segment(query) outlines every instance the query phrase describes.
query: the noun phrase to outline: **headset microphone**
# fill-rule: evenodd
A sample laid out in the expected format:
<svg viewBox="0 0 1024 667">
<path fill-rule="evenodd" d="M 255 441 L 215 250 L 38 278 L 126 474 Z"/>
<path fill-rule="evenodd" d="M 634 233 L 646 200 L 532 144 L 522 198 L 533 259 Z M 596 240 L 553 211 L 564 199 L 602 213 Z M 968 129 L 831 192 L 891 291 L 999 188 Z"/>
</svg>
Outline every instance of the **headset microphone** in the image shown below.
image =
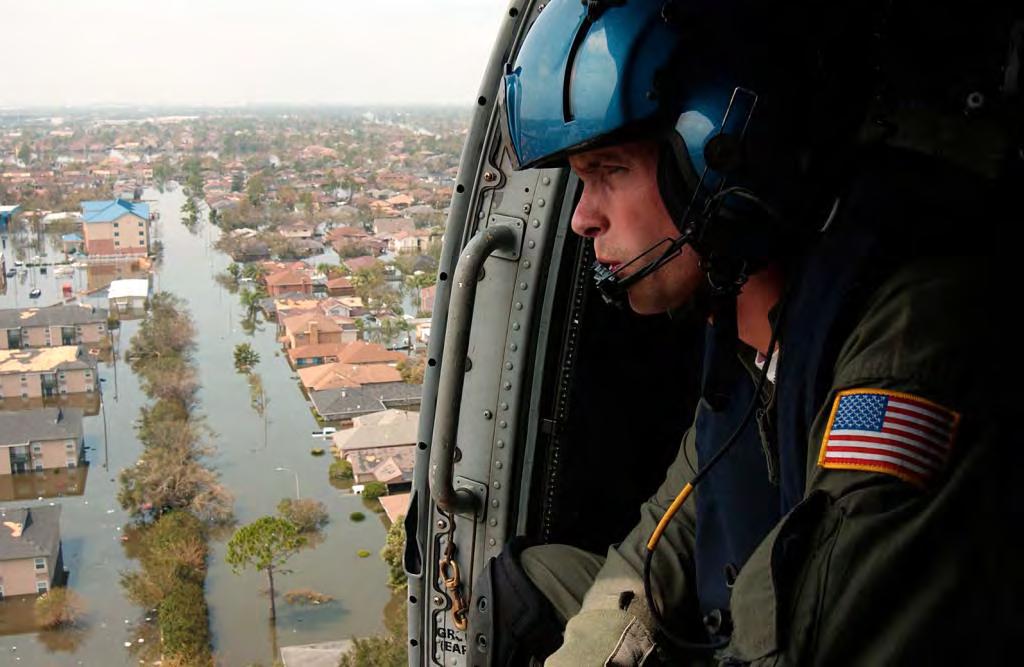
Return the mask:
<svg viewBox="0 0 1024 667">
<path fill-rule="evenodd" d="M 614 305 L 621 307 L 625 304 L 626 294 L 630 287 L 649 275 L 674 258 L 681 252 L 683 246 L 691 241 L 692 234 L 687 232 L 674 239 L 668 238 L 663 239 L 652 246 L 633 259 L 613 270 L 595 260 L 592 266 L 595 284 L 605 302 Z M 634 273 L 625 277 L 620 277 L 622 272 L 628 267 L 654 252 L 667 244 L 667 246 L 656 259 L 650 262 Z"/>
</svg>

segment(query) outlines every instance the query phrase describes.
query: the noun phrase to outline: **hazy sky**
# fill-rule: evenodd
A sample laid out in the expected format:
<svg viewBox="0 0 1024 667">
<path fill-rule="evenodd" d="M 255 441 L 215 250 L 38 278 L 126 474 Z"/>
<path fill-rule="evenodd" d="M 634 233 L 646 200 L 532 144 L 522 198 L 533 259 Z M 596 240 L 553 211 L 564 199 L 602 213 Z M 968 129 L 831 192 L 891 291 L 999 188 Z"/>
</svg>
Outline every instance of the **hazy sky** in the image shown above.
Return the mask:
<svg viewBox="0 0 1024 667">
<path fill-rule="evenodd" d="M 0 106 L 126 104 L 209 105 L 272 103 L 391 104 L 416 103 L 471 104 L 499 26 L 507 17 L 505 0 L 0 0 L 0 15 L 4 25 L 0 39 Z"/>
</svg>

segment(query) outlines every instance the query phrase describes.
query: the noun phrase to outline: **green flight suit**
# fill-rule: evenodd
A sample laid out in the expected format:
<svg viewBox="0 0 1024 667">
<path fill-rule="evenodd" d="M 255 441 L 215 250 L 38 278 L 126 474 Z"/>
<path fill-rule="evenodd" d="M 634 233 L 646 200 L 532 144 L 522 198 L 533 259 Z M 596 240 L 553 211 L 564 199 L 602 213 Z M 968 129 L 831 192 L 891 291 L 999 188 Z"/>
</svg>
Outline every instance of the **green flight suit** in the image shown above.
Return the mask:
<svg viewBox="0 0 1024 667">
<path fill-rule="evenodd" d="M 831 394 L 821 407 L 808 439 L 805 499 L 774 527 L 744 564 L 730 592 L 734 629 L 730 645 L 714 656 L 694 654 L 691 664 L 724 660 L 761 665 L 817 664 L 934 664 L 1005 656 L 1004 647 L 1021 636 L 1021 588 L 1020 485 L 1024 472 L 1009 463 L 1022 460 L 1001 419 L 1011 398 L 994 385 L 997 357 L 1005 364 L 1017 353 L 999 349 L 982 278 L 986 268 L 965 260 L 922 260 L 894 273 L 874 294 L 836 359 Z M 646 542 L 666 507 L 692 475 L 696 452 L 692 428 L 660 488 L 640 509 L 640 520 L 622 543 L 610 547 L 605 559 L 564 546 L 548 545 L 523 551 L 523 568 L 567 620 L 563 646 L 544 663 L 552 667 L 644 663 L 650 621 L 636 604 L 643 601 L 642 570 Z M 932 401 L 962 415 L 946 469 L 922 487 L 881 472 L 822 468 L 817 461 L 837 393 L 853 387 L 900 391 Z M 691 498 L 671 523 L 657 550 L 653 566 L 655 594 L 672 628 L 690 639 L 701 640 L 694 581 L 695 503 Z M 785 341 L 781 355 L 797 353 L 799 341 Z M 572 577 L 558 574 L 573 568 Z"/>
</svg>

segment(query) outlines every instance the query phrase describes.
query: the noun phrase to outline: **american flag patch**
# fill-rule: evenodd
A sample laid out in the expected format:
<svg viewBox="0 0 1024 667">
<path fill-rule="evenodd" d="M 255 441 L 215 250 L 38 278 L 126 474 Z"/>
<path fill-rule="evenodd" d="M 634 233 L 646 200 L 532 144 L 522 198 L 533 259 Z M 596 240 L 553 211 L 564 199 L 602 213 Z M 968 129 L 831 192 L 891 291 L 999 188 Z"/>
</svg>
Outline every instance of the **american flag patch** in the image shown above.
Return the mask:
<svg viewBox="0 0 1024 667">
<path fill-rule="evenodd" d="M 909 394 L 875 389 L 854 389 L 840 392 L 835 401 L 817 462 L 824 468 L 863 470 L 890 474 L 922 486 L 943 469 L 948 461 L 960 415 L 937 404 Z"/>
</svg>

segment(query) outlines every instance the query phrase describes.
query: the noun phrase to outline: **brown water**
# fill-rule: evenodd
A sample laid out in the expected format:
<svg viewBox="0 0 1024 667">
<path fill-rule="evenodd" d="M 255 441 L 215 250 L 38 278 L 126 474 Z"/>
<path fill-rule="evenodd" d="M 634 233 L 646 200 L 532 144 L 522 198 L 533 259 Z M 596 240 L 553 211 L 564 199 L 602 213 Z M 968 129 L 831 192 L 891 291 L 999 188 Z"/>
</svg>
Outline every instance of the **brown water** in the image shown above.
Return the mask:
<svg viewBox="0 0 1024 667">
<path fill-rule="evenodd" d="M 310 448 L 330 443 L 309 437 L 316 423 L 274 336 L 274 324 L 260 324 L 250 335 L 245 332 L 239 301 L 213 279 L 231 261 L 211 247 L 219 231 L 204 224 L 193 235 L 180 224 L 178 213 L 184 200 L 179 190 L 162 194 L 146 193 L 162 216 L 157 231 L 164 244 L 164 256 L 152 280 L 157 290 L 173 292 L 187 301 L 198 328 L 195 361 L 202 381 L 201 408 L 214 432 L 218 453 L 212 463 L 236 498 L 235 513 L 242 524 L 273 512 L 280 499 L 294 495 L 296 474 L 301 496 L 325 502 L 332 518 L 318 547 L 302 551 L 288 563 L 293 573 L 275 579 L 279 592 L 308 587 L 335 597 L 334 601 L 320 606 L 290 606 L 279 598 L 276 634 L 268 624 L 269 603 L 264 591 L 267 577 L 250 571 L 236 576 L 224 562 L 225 540 L 212 542 L 207 588 L 215 656 L 222 665 L 273 664 L 274 647 L 333 640 L 382 632 L 382 612 L 389 599 L 385 566 L 377 555 L 386 535 L 382 521 L 372 518 L 357 524 L 348 519 L 350 512 L 365 509 L 361 499 L 331 485 L 328 478 L 329 456 L 311 457 Z M 49 491 L 47 476 L 31 482 L 32 474 L 0 480 L 0 507 L 33 504 L 4 494 L 5 487 L 17 498 L 57 495 L 34 503 L 60 502 L 62 538 L 70 586 L 83 597 L 89 610 L 83 629 L 74 633 L 42 633 L 32 630 L 25 602 L 7 599 L 0 606 L 0 664 L 55 665 L 135 665 L 145 654 L 137 640 L 145 637 L 145 612 L 124 599 L 118 573 L 138 566 L 125 556 L 120 536 L 128 517 L 116 504 L 116 471 L 134 463 L 141 450 L 132 427 L 141 406 L 148 402 L 127 364 L 100 363 L 104 400 L 100 413 L 85 419 L 87 454 L 92 466 L 73 491 L 66 475 L 63 490 Z M 268 399 L 266 445 L 263 420 L 251 409 L 246 378 L 233 370 L 232 350 L 240 342 L 250 342 L 262 358 L 256 369 L 262 376 Z M 60 286 L 69 276 L 38 275 L 24 279 L 44 290 L 41 299 L 30 300 L 21 284 L 0 297 L 0 307 L 47 305 L 60 301 Z M 122 351 L 139 324 L 128 320 L 115 335 L 115 345 Z M 77 287 L 96 283 L 80 268 L 72 279 Z M 103 291 L 83 300 L 105 307 Z M 360 548 L 373 552 L 370 558 L 358 558 Z"/>
</svg>

